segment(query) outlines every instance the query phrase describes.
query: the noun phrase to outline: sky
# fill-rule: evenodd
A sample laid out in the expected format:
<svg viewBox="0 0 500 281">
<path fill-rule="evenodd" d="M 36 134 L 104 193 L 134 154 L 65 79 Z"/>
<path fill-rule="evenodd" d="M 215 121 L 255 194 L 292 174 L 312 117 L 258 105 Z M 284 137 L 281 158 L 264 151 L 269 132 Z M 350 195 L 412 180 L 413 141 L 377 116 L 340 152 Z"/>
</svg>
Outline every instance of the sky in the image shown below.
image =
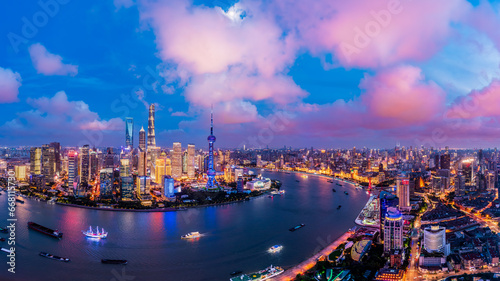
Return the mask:
<svg viewBox="0 0 500 281">
<path fill-rule="evenodd" d="M 90 145 L 100 147 L 125 145 L 125 117 L 134 117 L 135 141 L 138 146 L 138 133 L 143 125 L 147 131 L 148 106 L 156 103 L 156 145 L 171 147 L 173 142 L 194 143 L 198 148 L 207 146 L 211 106 L 214 112 L 216 147 L 228 148 L 301 147 L 329 148 L 352 147 L 391 148 L 397 143 L 407 146 L 482 148 L 499 146 L 500 134 L 500 6 L 499 1 L 369 0 L 336 1 L 326 0 L 242 0 L 238 1 L 220 0 L 31 0 L 3 3 L 0 12 L 0 53 L 0 146 L 39 145 L 59 140 L 63 146 Z"/>
</svg>

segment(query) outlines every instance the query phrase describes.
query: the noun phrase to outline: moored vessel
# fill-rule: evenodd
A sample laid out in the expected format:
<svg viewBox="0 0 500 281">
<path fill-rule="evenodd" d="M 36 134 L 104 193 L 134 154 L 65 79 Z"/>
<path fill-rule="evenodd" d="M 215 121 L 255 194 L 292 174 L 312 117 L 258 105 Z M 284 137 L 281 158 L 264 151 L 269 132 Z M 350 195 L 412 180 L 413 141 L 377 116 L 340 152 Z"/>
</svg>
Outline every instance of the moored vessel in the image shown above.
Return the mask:
<svg viewBox="0 0 500 281">
<path fill-rule="evenodd" d="M 284 270 L 280 267 L 276 266 L 276 267 L 271 265 L 271 266 L 263 270 L 253 273 L 249 274 L 245 274 L 235 277 L 231 278 L 230 281 L 258 281 L 267 280 L 280 274 L 284 272 Z"/>
<path fill-rule="evenodd" d="M 127 264 L 128 262 L 127 260 L 123 260 L 109 259 L 101 259 L 101 263 L 106 264 Z"/>
<path fill-rule="evenodd" d="M 49 254 L 45 252 L 40 252 L 39 254 L 40 256 L 52 259 L 61 261 L 65 262 L 69 262 L 70 260 L 69 258 L 65 258 Z"/>
<path fill-rule="evenodd" d="M 55 230 L 45 227 L 33 222 L 28 222 L 28 226 L 29 228 L 39 232 L 50 236 L 56 238 L 61 239 L 63 235 L 63 233 L 62 233 L 57 230 Z"/>
<path fill-rule="evenodd" d="M 291 231 L 292 232 L 297 230 L 305 226 L 305 224 L 302 224 L 298 225 L 294 227 L 289 229 L 289 231 Z"/>
</svg>

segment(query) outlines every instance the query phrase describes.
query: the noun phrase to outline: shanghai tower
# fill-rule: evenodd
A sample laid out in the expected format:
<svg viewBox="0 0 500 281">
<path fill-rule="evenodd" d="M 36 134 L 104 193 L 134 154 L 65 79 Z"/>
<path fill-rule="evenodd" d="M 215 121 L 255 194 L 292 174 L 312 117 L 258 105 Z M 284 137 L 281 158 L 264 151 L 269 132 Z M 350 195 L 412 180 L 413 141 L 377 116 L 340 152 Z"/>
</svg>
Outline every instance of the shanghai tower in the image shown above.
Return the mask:
<svg viewBox="0 0 500 281">
<path fill-rule="evenodd" d="M 148 132 L 147 143 L 148 148 L 151 148 L 156 147 L 155 132 L 155 106 L 156 105 L 152 104 L 149 109 Z"/>
<path fill-rule="evenodd" d="M 214 147 L 213 145 L 216 140 L 216 138 L 213 133 L 213 111 L 212 109 L 211 116 L 211 129 L 210 134 L 207 139 L 209 143 L 209 151 L 208 168 L 207 172 L 208 180 L 206 186 L 207 189 L 213 189 L 218 187 L 218 185 L 215 178 L 216 172 L 214 168 Z"/>
</svg>

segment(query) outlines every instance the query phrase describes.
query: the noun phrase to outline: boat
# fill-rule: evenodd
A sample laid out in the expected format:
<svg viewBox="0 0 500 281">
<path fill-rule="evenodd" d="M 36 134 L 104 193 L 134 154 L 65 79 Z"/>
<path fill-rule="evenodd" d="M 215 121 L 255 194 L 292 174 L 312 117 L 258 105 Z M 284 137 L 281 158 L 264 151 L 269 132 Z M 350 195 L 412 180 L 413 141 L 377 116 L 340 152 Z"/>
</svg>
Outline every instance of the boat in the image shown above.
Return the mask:
<svg viewBox="0 0 500 281">
<path fill-rule="evenodd" d="M 231 276 L 235 276 L 239 274 L 240 274 L 244 273 L 240 270 L 236 270 L 238 271 L 234 271 L 230 273 Z"/>
<path fill-rule="evenodd" d="M 305 224 L 302 224 L 298 225 L 294 227 L 289 229 L 289 231 L 291 231 L 292 232 L 297 230 L 305 226 Z"/>
<path fill-rule="evenodd" d="M 333 192 L 337 192 L 336 191 L 333 187 L 332 190 Z"/>
<path fill-rule="evenodd" d="M 336 183 L 337 184 L 335 185 L 342 186 L 342 184 Z"/>
<path fill-rule="evenodd" d="M 63 233 L 62 233 L 57 230 L 55 230 L 45 227 L 33 222 L 28 222 L 28 228 L 32 229 L 41 233 L 51 236 L 55 238 L 61 239 L 63 235 Z"/>
<path fill-rule="evenodd" d="M 192 239 L 199 238 L 201 236 L 199 232 L 191 232 L 185 235 L 181 236 L 181 239 Z"/>
<path fill-rule="evenodd" d="M 345 195 L 349 195 L 347 191 L 344 191 Z"/>
<path fill-rule="evenodd" d="M 271 198 L 273 198 L 273 195 L 269 195 L 268 197 Z"/>
<path fill-rule="evenodd" d="M 338 211 L 342 206 L 340 204 L 337 208 Z"/>
<path fill-rule="evenodd" d="M 3 251 L 10 254 L 14 251 L 12 251 L 10 250 L 5 248 L 1 248 L 1 251 Z"/>
<path fill-rule="evenodd" d="M 69 262 L 70 260 L 69 258 L 65 258 L 49 254 L 44 252 L 40 252 L 39 254 L 40 256 L 52 259 L 61 261 L 65 262 Z"/>
<path fill-rule="evenodd" d="M 125 265 L 129 262 L 126 260 L 122 260 L 106 259 L 101 259 L 101 263 L 106 264 L 123 264 Z"/>
<path fill-rule="evenodd" d="M 280 195 L 285 194 L 285 190 L 280 190 L 279 193 L 282 194 Z"/>
<path fill-rule="evenodd" d="M 1 243 L 2 242 L 6 241 L 6 239 L 2 237 L 3 238 L 0 238 Z"/>
<path fill-rule="evenodd" d="M 280 274 L 284 272 L 284 270 L 280 267 L 275 267 L 271 265 L 271 266 L 263 270 L 254 273 L 248 274 L 244 274 L 236 277 L 230 278 L 230 281 L 258 281 L 267 280 Z"/>
<path fill-rule="evenodd" d="M 276 253 L 282 250 L 283 248 L 283 246 L 281 245 L 275 245 L 271 247 L 268 250 L 268 252 L 272 253 Z"/>
<path fill-rule="evenodd" d="M 298 180 L 296 180 L 296 182 L 301 182 Z"/>
<path fill-rule="evenodd" d="M 106 232 L 102 227 L 100 232 L 97 226 L 96 229 L 96 231 L 94 232 L 91 226 L 90 226 L 88 231 L 82 231 L 83 234 L 87 237 L 92 238 L 96 238 L 100 239 L 103 238 L 107 238 L 108 232 Z"/>
<path fill-rule="evenodd" d="M 8 229 L 6 227 L 4 228 L 0 227 L 0 232 L 4 233 L 8 233 Z"/>
<path fill-rule="evenodd" d="M 24 200 L 20 199 L 21 198 L 16 198 L 15 201 L 18 202 L 22 203 L 23 205 L 25 203 Z"/>
<path fill-rule="evenodd" d="M 302 178 L 308 178 L 308 176 L 306 175 L 302 175 Z"/>
</svg>

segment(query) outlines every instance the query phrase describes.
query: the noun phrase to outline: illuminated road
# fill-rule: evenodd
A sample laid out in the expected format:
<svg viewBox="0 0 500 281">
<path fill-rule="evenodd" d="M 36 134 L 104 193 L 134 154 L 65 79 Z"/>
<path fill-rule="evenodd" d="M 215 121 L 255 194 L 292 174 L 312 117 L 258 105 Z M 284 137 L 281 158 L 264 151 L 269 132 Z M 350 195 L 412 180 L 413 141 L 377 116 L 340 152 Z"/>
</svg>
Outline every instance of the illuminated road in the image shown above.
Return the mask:
<svg viewBox="0 0 500 281">
<path fill-rule="evenodd" d="M 284 281 L 293 280 L 297 274 L 301 274 L 310 269 L 315 265 L 318 259 L 322 256 L 326 256 L 332 252 L 341 244 L 347 241 L 347 238 L 351 237 L 351 232 L 347 232 L 340 237 L 334 242 L 318 253 L 310 258 L 294 267 L 287 270 L 280 275 L 274 278 L 269 279 L 275 281 Z"/>
</svg>

